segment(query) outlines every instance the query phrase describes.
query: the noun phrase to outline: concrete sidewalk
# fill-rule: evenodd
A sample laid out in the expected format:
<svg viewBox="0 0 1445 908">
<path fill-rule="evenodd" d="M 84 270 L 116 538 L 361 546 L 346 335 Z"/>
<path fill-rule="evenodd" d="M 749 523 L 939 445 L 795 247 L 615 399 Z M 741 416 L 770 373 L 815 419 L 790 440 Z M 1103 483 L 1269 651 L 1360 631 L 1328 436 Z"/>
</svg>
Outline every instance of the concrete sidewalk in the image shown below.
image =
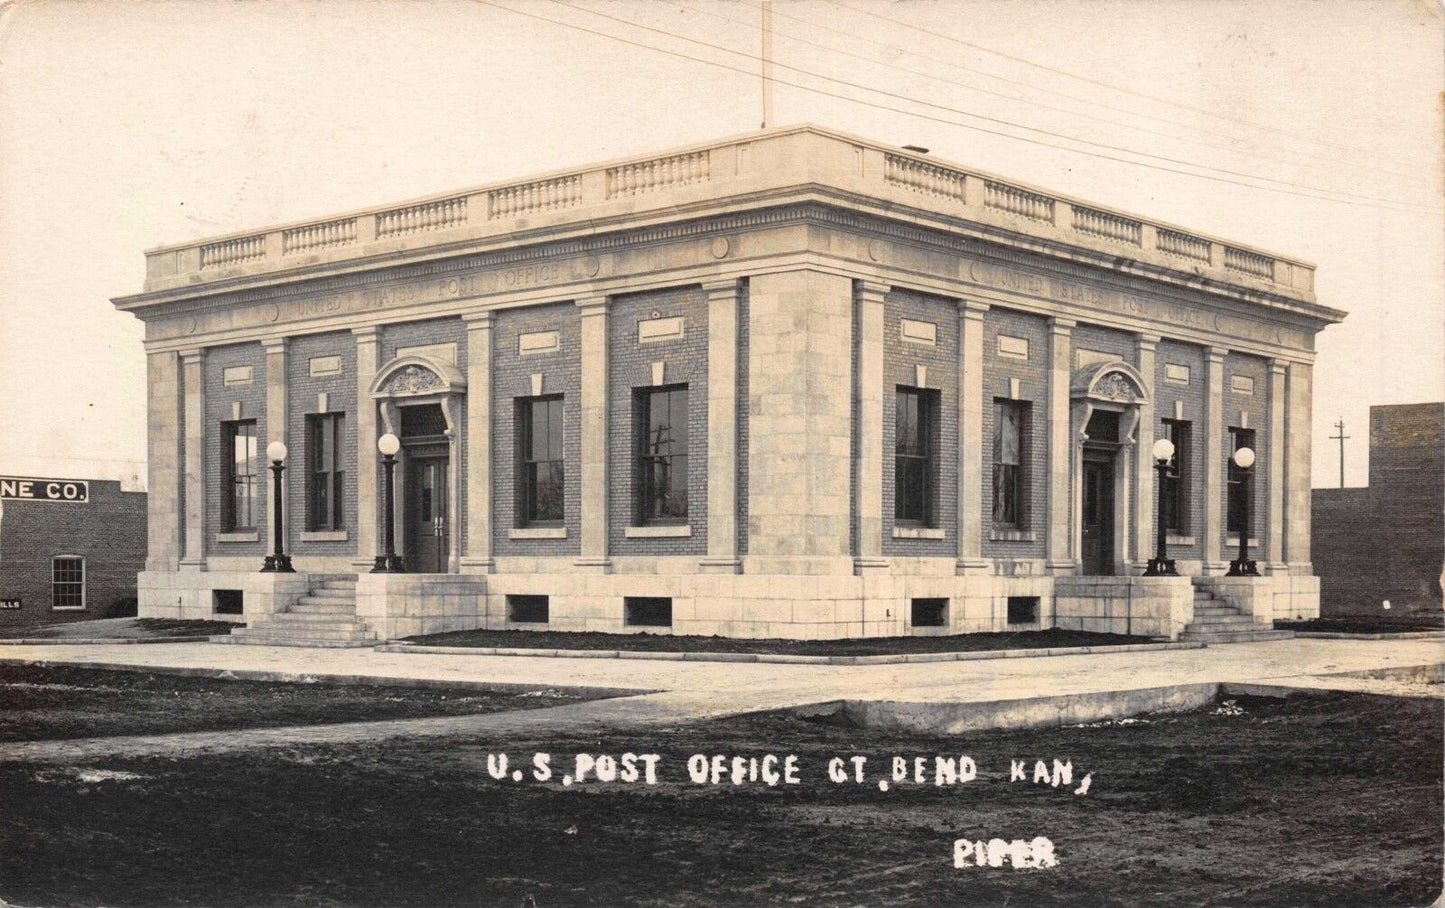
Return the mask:
<svg viewBox="0 0 1445 908">
<path fill-rule="evenodd" d="M 465 683 L 637 690 L 639 695 L 515 713 L 313 726 L 0 745 L 0 760 L 84 760 L 105 757 L 229 751 L 254 747 L 369 741 L 395 737 L 523 733 L 655 727 L 746 713 L 843 701 L 965 704 L 1230 682 L 1326 689 L 1391 691 L 1387 680 L 1372 687 L 1357 677 L 1332 680 L 1338 674 L 1445 662 L 1445 640 L 1358 641 L 1295 639 L 1217 646 L 1204 649 L 1011 658 L 982 661 L 856 666 L 681 662 L 386 653 L 368 649 L 317 649 L 179 644 L 163 647 L 11 647 L 0 653 L 0 663 L 30 662 L 163 671 L 172 670 L 316 681 L 332 678 Z"/>
</svg>

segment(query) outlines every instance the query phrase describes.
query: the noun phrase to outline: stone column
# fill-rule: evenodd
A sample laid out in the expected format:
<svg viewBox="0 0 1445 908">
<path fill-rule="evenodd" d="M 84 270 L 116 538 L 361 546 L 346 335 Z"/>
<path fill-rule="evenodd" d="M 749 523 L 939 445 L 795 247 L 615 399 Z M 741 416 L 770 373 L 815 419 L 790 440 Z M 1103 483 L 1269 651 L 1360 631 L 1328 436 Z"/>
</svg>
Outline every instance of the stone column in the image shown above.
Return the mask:
<svg viewBox="0 0 1445 908">
<path fill-rule="evenodd" d="M 1072 458 L 1073 445 L 1070 406 L 1071 360 L 1071 334 L 1076 321 L 1055 316 L 1049 319 L 1048 434 L 1046 567 L 1051 574 L 1069 574 L 1075 570 L 1075 559 L 1071 544 L 1073 536 L 1070 517 Z"/>
<path fill-rule="evenodd" d="M 982 502 L 983 397 L 984 315 L 988 308 L 988 304 L 960 299 L 958 383 L 959 393 L 958 444 L 958 541 L 957 574 L 986 572 L 989 565 L 981 553 L 983 519 Z"/>
<path fill-rule="evenodd" d="M 468 573 L 490 573 L 494 565 L 492 554 L 492 398 L 493 314 L 488 311 L 464 316 L 468 333 L 467 384 L 467 519 L 466 548 L 461 557 L 461 565 Z"/>
<path fill-rule="evenodd" d="M 1267 540 L 1264 555 L 1267 574 L 1287 574 L 1287 566 L 1284 556 L 1284 531 L 1285 467 L 1287 455 L 1285 439 L 1286 407 L 1286 362 L 1270 358 L 1268 386 L 1267 497 L 1266 524 Z"/>
<path fill-rule="evenodd" d="M 852 396 L 850 392 L 853 346 L 853 282 L 846 277 L 801 267 L 750 277 L 749 310 L 750 429 L 749 434 L 749 551 L 744 560 L 745 573 L 848 574 L 854 570 L 854 556 L 850 549 L 850 480 L 854 466 L 850 455 Z"/>
<path fill-rule="evenodd" d="M 288 554 L 293 553 L 292 539 L 298 522 L 304 527 L 304 517 L 292 513 L 290 487 L 305 461 L 299 440 L 293 445 L 288 440 L 287 375 L 287 337 L 263 339 L 262 344 L 266 352 L 266 412 L 267 436 L 261 452 L 262 474 L 266 481 L 267 501 L 263 537 L 267 552 L 271 550 L 271 523 L 274 519 L 275 503 L 270 500 L 272 487 L 269 469 L 270 462 L 264 448 L 277 441 L 287 445 L 288 449 L 282 492 L 281 508 L 285 549 Z"/>
<path fill-rule="evenodd" d="M 173 351 L 147 355 L 148 471 L 147 571 L 177 571 L 182 551 L 182 523 L 185 504 L 181 499 L 181 480 L 184 452 L 180 423 L 182 402 L 180 358 Z"/>
<path fill-rule="evenodd" d="M 1202 545 L 1202 572 L 1207 575 L 1222 574 L 1228 566 L 1221 553 L 1224 530 L 1224 474 L 1225 466 L 1224 361 L 1228 351 L 1224 348 L 1211 346 L 1206 349 L 1206 370 L 1204 444 L 1204 455 Z"/>
<path fill-rule="evenodd" d="M 1310 544 L 1311 540 L 1312 368 L 1308 363 L 1290 362 L 1287 371 L 1287 392 L 1285 477 L 1283 482 L 1284 498 L 1284 556 L 1292 575 L 1313 575 Z"/>
<path fill-rule="evenodd" d="M 184 554 L 180 563 L 182 570 L 203 571 L 206 566 L 205 525 L 205 498 L 206 476 L 204 449 L 206 422 L 204 396 L 204 349 L 183 351 L 180 356 L 183 388 L 183 405 L 185 421 L 184 460 L 185 481 Z"/>
<path fill-rule="evenodd" d="M 707 556 L 699 563 L 702 572 L 737 573 L 740 567 L 737 548 L 737 456 L 738 280 L 734 279 L 703 283 L 708 299 L 708 425 Z"/>
<path fill-rule="evenodd" d="M 357 497 L 357 549 L 353 565 L 361 569 L 369 568 L 380 551 L 378 536 L 379 522 L 378 458 L 377 443 L 380 434 L 377 428 L 377 405 L 370 395 L 370 387 L 380 364 L 379 331 L 374 325 L 353 330 L 356 344 L 356 435 L 355 440 L 357 459 L 356 483 Z"/>
<path fill-rule="evenodd" d="M 1155 490 L 1155 475 L 1152 449 L 1155 439 L 1157 421 L 1155 401 L 1156 351 L 1161 336 L 1141 333 L 1136 339 L 1138 370 L 1144 383 L 1143 389 L 1150 399 L 1139 404 L 1134 463 L 1136 484 L 1134 532 L 1134 543 L 1131 557 L 1134 565 L 1144 565 L 1153 557 L 1155 545 L 1155 522 L 1158 512 Z"/>
<path fill-rule="evenodd" d="M 581 421 L 580 508 L 580 556 L 575 562 L 576 566 L 603 572 L 609 570 L 608 543 L 609 526 L 608 515 L 609 496 L 608 457 L 608 388 L 607 299 L 604 295 L 576 299 L 581 314 L 580 397 Z"/>
<path fill-rule="evenodd" d="M 882 509 L 883 461 L 884 360 L 883 341 L 885 299 L 889 285 L 866 281 L 857 281 L 858 308 L 857 372 L 854 378 L 854 393 L 858 402 L 855 524 L 854 531 L 856 538 L 855 569 L 858 574 L 886 570 L 887 564 L 881 553 L 883 520 Z"/>
</svg>

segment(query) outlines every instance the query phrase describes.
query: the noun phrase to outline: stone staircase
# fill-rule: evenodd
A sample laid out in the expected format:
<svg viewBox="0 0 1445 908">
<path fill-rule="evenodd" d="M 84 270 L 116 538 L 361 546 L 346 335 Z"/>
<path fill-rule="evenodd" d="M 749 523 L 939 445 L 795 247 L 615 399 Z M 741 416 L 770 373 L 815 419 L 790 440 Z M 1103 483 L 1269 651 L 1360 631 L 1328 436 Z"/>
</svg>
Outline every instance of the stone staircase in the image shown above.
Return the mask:
<svg viewBox="0 0 1445 908">
<path fill-rule="evenodd" d="M 1212 591 L 1197 585 L 1194 588 L 1194 620 L 1183 629 L 1181 641 L 1200 642 L 1208 644 L 1256 641 L 1293 638 L 1293 632 L 1276 630 L 1270 625 L 1255 623 L 1252 615 L 1245 614 Z"/>
<path fill-rule="evenodd" d="M 311 575 L 309 590 L 287 609 L 261 618 L 228 634 L 209 638 L 215 643 L 321 647 L 355 647 L 374 646 L 379 642 L 376 635 L 367 624 L 356 616 L 356 575 Z"/>
</svg>

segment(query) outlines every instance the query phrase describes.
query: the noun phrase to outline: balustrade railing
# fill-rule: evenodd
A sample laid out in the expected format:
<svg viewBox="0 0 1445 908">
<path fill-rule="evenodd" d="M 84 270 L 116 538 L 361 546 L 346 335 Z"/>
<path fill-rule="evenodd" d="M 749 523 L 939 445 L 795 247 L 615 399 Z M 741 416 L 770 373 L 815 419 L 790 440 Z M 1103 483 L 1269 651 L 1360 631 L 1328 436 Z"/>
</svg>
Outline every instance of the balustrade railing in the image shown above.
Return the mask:
<svg viewBox="0 0 1445 908">
<path fill-rule="evenodd" d="M 282 255 L 288 255 L 349 245 L 355 242 L 357 237 L 355 217 L 289 228 L 282 232 Z"/>
<path fill-rule="evenodd" d="M 710 153 L 706 150 L 616 166 L 607 170 L 607 198 L 637 196 L 671 187 L 706 181 L 711 177 Z"/>
<path fill-rule="evenodd" d="M 500 188 L 488 192 L 488 219 L 513 217 L 531 213 L 564 209 L 582 203 L 582 179 L 579 174 Z"/>
<path fill-rule="evenodd" d="M 1210 245 L 1209 241 L 1187 234 L 1163 228 L 1159 228 L 1157 232 L 1156 246 L 1160 251 L 1173 256 L 1188 258 L 1207 263 L 1210 261 Z"/>
<path fill-rule="evenodd" d="M 259 260 L 265 257 L 265 234 L 226 240 L 200 245 L 200 267 L 204 269 L 217 268 Z"/>
<path fill-rule="evenodd" d="M 1076 231 L 1137 246 L 1142 245 L 1142 222 L 1103 211 L 1075 205 L 1073 209 L 1072 226 Z"/>
<path fill-rule="evenodd" d="M 1054 223 L 1055 200 L 1053 198 L 1001 183 L 985 180 L 985 207 L 1000 210 L 1026 218 L 1049 223 Z"/>
<path fill-rule="evenodd" d="M 1230 270 L 1270 280 L 1274 280 L 1274 259 L 1267 256 L 1231 247 L 1225 246 L 1225 267 Z"/>
<path fill-rule="evenodd" d="M 376 214 L 376 234 L 378 238 L 397 236 L 450 228 L 462 225 L 467 222 L 467 197 L 461 196 L 386 211 Z"/>
<path fill-rule="evenodd" d="M 965 174 L 959 171 L 918 161 L 913 159 L 889 154 L 885 156 L 885 180 L 922 193 L 952 198 L 961 201 L 965 201 Z"/>
</svg>

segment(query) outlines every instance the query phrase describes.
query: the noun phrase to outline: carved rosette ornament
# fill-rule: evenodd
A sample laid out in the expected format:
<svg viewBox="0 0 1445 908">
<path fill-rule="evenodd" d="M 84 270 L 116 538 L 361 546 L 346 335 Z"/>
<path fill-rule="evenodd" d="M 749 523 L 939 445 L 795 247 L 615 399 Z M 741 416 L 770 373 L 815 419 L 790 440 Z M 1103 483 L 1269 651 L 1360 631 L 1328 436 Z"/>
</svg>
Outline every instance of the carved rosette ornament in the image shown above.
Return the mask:
<svg viewBox="0 0 1445 908">
<path fill-rule="evenodd" d="M 1102 378 L 1095 386 L 1095 394 L 1110 400 L 1131 403 L 1135 401 L 1136 395 L 1131 382 L 1121 374 L 1112 373 Z"/>
<path fill-rule="evenodd" d="M 415 365 L 408 365 L 392 374 L 380 390 L 387 393 L 419 393 L 441 387 L 443 383 L 438 375 L 428 369 Z"/>
</svg>

